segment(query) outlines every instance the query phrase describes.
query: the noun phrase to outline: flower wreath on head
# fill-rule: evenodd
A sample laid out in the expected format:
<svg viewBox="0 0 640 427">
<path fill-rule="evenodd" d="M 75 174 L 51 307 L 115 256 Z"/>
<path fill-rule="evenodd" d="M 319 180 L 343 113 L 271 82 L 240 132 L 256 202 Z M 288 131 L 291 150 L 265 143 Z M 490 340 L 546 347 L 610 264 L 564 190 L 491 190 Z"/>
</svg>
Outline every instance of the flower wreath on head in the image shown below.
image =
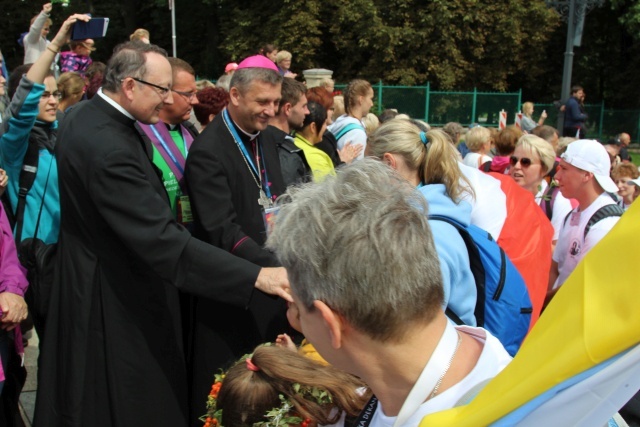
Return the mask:
<svg viewBox="0 0 640 427">
<path fill-rule="evenodd" d="M 306 427 L 312 424 L 312 420 L 308 419 L 304 419 L 294 412 L 294 405 L 288 398 L 281 394 L 279 394 L 281 405 L 266 412 L 264 416 L 266 420 L 253 424 L 253 427 L 292 427 L 297 426 Z M 207 400 L 207 414 L 199 418 L 205 423 L 203 427 L 223 427 L 222 409 L 217 409 L 217 400 L 219 392 L 226 375 L 222 373 L 215 375 L 214 382 Z M 297 383 L 292 383 L 292 392 L 308 400 L 312 400 L 319 404 L 328 404 L 332 403 L 332 396 L 325 390 L 315 387 L 304 387 Z M 240 359 L 239 363 L 246 363 L 247 369 L 256 372 L 260 370 L 251 360 L 251 353 Z"/>
</svg>

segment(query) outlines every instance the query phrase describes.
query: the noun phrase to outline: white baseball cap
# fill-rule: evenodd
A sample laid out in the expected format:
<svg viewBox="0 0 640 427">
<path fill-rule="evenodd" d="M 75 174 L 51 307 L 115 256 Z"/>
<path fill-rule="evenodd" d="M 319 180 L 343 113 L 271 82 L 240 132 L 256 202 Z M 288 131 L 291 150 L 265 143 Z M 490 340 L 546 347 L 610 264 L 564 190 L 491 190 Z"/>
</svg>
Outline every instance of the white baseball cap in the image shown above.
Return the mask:
<svg viewBox="0 0 640 427">
<path fill-rule="evenodd" d="M 611 162 L 610 157 L 603 145 L 595 140 L 585 140 L 576 140 L 569 144 L 566 151 L 561 157 L 565 161 L 575 167 L 593 173 L 596 180 L 601 187 L 606 191 L 612 193 L 618 193 L 618 188 L 610 176 Z"/>
</svg>

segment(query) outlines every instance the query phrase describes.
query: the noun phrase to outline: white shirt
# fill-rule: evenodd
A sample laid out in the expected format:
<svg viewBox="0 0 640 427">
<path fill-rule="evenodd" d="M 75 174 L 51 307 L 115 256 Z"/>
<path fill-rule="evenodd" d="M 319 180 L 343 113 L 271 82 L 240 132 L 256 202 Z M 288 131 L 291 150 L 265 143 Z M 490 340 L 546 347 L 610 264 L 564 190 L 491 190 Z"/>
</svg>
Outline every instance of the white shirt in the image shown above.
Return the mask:
<svg viewBox="0 0 640 427">
<path fill-rule="evenodd" d="M 564 220 L 569 212 L 573 209 L 570 200 L 564 197 L 560 191 L 557 191 L 555 198 L 553 202 L 551 222 L 554 229 L 553 241 L 558 240 L 559 234 L 563 224 Z M 540 189 L 535 198 L 537 203 L 541 206 L 543 206 L 543 202 L 542 198 L 547 190 L 548 186 L 545 180 L 542 180 Z M 546 209 L 545 214 L 546 216 Z"/>
<path fill-rule="evenodd" d="M 472 205 L 471 224 L 475 225 L 490 233 L 495 241 L 499 238 L 507 216 L 507 211 L 506 196 L 501 187 L 501 182 L 497 179 L 481 171 L 476 167 L 470 167 L 461 162 L 458 163 L 462 173 L 471 184 L 475 194 L 475 198 L 465 192 L 461 198 Z M 467 184 L 461 182 L 462 186 Z"/>
<path fill-rule="evenodd" d="M 402 426 L 409 427 L 415 427 L 419 425 L 422 418 L 429 414 L 454 407 L 463 396 L 471 389 L 478 384 L 496 376 L 512 360 L 498 339 L 482 328 L 463 326 L 456 326 L 457 330 L 467 333 L 484 345 L 482 352 L 476 365 L 468 375 L 457 384 L 423 403 L 419 408 Z M 385 415 L 380 401 L 371 421 L 370 427 L 392 427 L 396 417 L 390 417 Z"/>
<path fill-rule="evenodd" d="M 463 163 L 468 166 L 474 168 L 479 168 L 483 164 L 487 162 L 491 162 L 492 158 L 486 155 L 473 152 L 469 152 L 464 158 Z"/>
<path fill-rule="evenodd" d="M 356 159 L 359 160 L 363 159 L 367 142 L 367 135 L 364 129 L 363 123 L 359 120 L 346 114 L 337 118 L 327 129 L 335 135 L 340 133 L 341 130 L 346 126 L 350 124 L 356 124 L 362 127 L 360 128 L 354 129 L 344 134 L 341 138 L 337 140 L 337 148 L 341 150 L 345 146 L 347 142 L 350 142 L 352 146 L 361 145 L 363 148 L 361 152 Z"/>
<path fill-rule="evenodd" d="M 554 285 L 554 289 L 562 285 L 578 264 L 591 248 L 595 246 L 613 227 L 619 219 L 619 217 L 612 217 L 603 219 L 592 226 L 585 239 L 584 236 L 584 230 L 589 220 L 596 211 L 604 205 L 616 204 L 611 197 L 606 193 L 602 193 L 598 198 L 587 207 L 584 211 L 580 212 L 579 207 L 575 208 L 561 229 L 553 256 L 553 260 L 558 263 L 559 276 Z"/>
<path fill-rule="evenodd" d="M 103 93 L 102 88 L 102 87 L 98 89 L 97 95 L 99 96 L 108 103 L 127 117 L 133 120 L 135 120 L 135 118 L 126 110 L 119 104 L 115 101 Z"/>
</svg>

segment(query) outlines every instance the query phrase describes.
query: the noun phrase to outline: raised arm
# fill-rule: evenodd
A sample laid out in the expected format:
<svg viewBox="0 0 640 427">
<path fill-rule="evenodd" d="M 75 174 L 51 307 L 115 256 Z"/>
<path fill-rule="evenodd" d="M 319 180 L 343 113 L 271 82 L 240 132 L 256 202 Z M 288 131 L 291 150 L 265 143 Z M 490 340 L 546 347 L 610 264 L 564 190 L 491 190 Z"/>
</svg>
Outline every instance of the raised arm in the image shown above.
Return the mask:
<svg viewBox="0 0 640 427">
<path fill-rule="evenodd" d="M 43 27 L 49 17 L 52 7 L 52 3 L 47 3 L 43 5 L 43 9 L 32 24 L 28 33 L 25 37 L 25 42 L 29 44 L 33 44 L 37 43 L 41 35 Z"/>
<path fill-rule="evenodd" d="M 80 14 L 74 14 L 68 18 L 62 25 L 60 29 L 54 38 L 30 69 L 26 76 L 29 81 L 36 83 L 43 83 L 45 78 L 48 74 L 52 63 L 57 53 L 59 53 L 61 47 L 65 45 L 69 41 L 72 27 L 76 22 L 81 21 L 88 22 L 90 18 L 88 15 Z"/>
</svg>

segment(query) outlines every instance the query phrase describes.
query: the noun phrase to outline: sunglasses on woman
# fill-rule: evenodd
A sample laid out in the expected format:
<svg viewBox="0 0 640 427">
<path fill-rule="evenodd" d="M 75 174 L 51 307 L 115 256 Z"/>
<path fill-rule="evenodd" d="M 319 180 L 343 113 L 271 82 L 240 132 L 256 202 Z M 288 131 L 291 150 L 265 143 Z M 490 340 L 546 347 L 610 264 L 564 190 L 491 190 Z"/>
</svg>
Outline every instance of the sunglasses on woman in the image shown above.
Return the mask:
<svg viewBox="0 0 640 427">
<path fill-rule="evenodd" d="M 519 158 L 515 156 L 511 156 L 510 158 L 510 162 L 511 166 L 515 166 L 518 162 L 518 160 L 523 168 L 527 168 L 533 164 L 533 161 L 529 158 L 524 157 L 520 158 Z"/>
</svg>

